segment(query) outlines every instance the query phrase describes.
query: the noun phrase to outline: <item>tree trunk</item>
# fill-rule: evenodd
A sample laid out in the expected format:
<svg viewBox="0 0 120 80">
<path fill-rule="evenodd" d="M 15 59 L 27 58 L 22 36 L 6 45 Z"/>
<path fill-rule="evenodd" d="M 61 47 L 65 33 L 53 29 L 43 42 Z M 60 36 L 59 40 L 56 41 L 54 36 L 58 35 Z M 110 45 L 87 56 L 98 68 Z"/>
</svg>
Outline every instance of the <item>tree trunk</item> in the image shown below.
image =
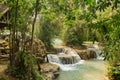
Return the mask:
<svg viewBox="0 0 120 80">
<path fill-rule="evenodd" d="M 14 21 L 13 25 L 14 23 L 13 27 L 12 40 L 12 49 L 10 59 L 10 65 L 13 66 L 14 64 L 14 60 L 15 62 L 14 57 L 14 56 L 16 49 L 16 44 L 15 46 L 16 37 L 15 36 L 17 24 L 17 18 L 18 6 L 18 1 L 20 0 L 16 0 L 15 2 L 16 4 L 14 12 L 15 16 L 14 17 Z"/>
<path fill-rule="evenodd" d="M 30 68 L 28 72 L 30 73 L 28 73 L 29 75 L 28 80 L 30 80 L 32 72 L 33 62 L 33 57 L 32 59 L 33 55 L 33 43 L 34 33 L 34 29 L 37 16 L 38 10 L 39 0 L 36 0 L 35 15 L 32 25 L 32 30 L 31 41 L 31 45 L 30 43 L 31 47 L 30 58 L 30 63 L 29 68 Z"/>
</svg>

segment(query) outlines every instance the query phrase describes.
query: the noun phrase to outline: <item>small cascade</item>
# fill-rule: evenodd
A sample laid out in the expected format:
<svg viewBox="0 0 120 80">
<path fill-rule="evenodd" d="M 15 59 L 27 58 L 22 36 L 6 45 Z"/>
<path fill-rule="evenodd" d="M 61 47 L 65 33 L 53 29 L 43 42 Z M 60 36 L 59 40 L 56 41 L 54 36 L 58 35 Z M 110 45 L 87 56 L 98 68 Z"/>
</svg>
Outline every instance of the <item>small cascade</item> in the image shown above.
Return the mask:
<svg viewBox="0 0 120 80">
<path fill-rule="evenodd" d="M 58 48 L 57 50 L 57 54 L 48 54 L 47 57 L 49 62 L 55 64 L 59 65 L 62 70 L 67 70 L 65 71 L 70 70 L 75 70 L 75 65 L 83 63 L 83 59 L 82 61 L 80 57 L 75 50 L 70 48 Z"/>
<path fill-rule="evenodd" d="M 96 52 L 97 58 L 97 59 L 102 60 L 105 58 L 101 56 L 102 52 L 102 51 L 97 44 L 93 44 L 93 46 L 90 46 L 86 48 L 89 50 L 94 50 Z"/>
<path fill-rule="evenodd" d="M 60 52 L 59 51 L 58 55 L 60 59 L 62 64 L 73 64 L 78 62 L 82 59 L 80 57 L 74 49 L 69 48 L 65 48 Z"/>
<path fill-rule="evenodd" d="M 58 53 L 56 55 L 54 54 L 48 54 L 47 57 L 49 62 L 51 62 L 63 64 L 73 64 L 78 62 L 82 59 L 80 57 L 76 52 L 76 51 L 70 48 L 65 48 L 63 49 L 58 49 Z"/>
<path fill-rule="evenodd" d="M 61 64 L 61 62 L 58 56 L 53 54 L 48 54 L 47 57 L 49 62 L 52 63 L 57 63 Z"/>
<path fill-rule="evenodd" d="M 102 55 L 101 57 L 102 51 L 99 47 L 98 45 L 93 45 L 96 50 L 97 58 L 97 59 L 102 60 L 104 60 L 104 57 Z"/>
</svg>

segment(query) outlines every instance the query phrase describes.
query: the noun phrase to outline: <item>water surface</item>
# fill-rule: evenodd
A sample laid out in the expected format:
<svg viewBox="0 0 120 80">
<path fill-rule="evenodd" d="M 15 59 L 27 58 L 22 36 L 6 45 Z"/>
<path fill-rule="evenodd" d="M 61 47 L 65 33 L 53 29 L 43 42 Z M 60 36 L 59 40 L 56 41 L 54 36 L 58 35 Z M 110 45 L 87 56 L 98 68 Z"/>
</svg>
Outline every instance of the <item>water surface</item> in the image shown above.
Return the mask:
<svg viewBox="0 0 120 80">
<path fill-rule="evenodd" d="M 90 61 L 86 61 L 82 64 L 78 65 L 76 65 L 76 69 L 75 70 L 63 71 L 61 69 L 60 74 L 59 77 L 55 80 L 106 80 L 104 78 L 106 73 L 106 69 L 105 62 L 100 60 L 88 60 Z"/>
</svg>

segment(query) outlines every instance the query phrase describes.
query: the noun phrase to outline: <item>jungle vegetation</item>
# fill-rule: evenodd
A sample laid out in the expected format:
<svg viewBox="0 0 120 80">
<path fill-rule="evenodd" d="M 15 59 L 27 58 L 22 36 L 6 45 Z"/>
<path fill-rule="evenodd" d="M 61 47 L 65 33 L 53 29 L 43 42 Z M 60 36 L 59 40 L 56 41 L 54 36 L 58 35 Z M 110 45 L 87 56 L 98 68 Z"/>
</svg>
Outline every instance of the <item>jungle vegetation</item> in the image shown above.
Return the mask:
<svg viewBox="0 0 120 80">
<path fill-rule="evenodd" d="M 35 67 L 32 65 L 37 63 L 33 60 L 33 52 L 32 48 L 33 42 L 34 37 L 41 39 L 44 43 L 48 52 L 51 48 L 52 50 L 51 39 L 54 38 L 61 38 L 66 44 L 67 45 L 80 46 L 83 42 L 84 41 L 97 41 L 101 43 L 105 47 L 104 50 L 106 59 L 104 60 L 108 61 L 109 65 L 108 71 L 113 80 L 120 80 L 120 1 L 118 0 L 5 0 L 0 2 L 0 3 L 4 3 L 8 5 L 10 9 L 10 19 L 8 27 L 10 28 L 11 34 L 10 41 L 12 50 L 10 56 L 10 64 L 9 66 L 10 70 L 9 72 L 13 75 L 23 80 L 39 80 L 36 78 L 40 78 L 40 75 L 37 70 L 34 73 L 33 68 Z M 25 52 L 24 40 L 27 39 L 27 35 L 28 33 L 31 37 L 30 36 L 31 44 L 31 51 L 30 55 L 26 55 Z M 21 37 L 16 35 L 20 32 L 23 43 L 21 51 L 20 52 L 16 43 L 20 38 Z M 20 61 L 16 62 L 15 61 L 15 56 L 19 57 Z M 20 64 L 15 64 L 18 63 Z M 22 67 L 24 68 L 19 68 Z"/>
</svg>

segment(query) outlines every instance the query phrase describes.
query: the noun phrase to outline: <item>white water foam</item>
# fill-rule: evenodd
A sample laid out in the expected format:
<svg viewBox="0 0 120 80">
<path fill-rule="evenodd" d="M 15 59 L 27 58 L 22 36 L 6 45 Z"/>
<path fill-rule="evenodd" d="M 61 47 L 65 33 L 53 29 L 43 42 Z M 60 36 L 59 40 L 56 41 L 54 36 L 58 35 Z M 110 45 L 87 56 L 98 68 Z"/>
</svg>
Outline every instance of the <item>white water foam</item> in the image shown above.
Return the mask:
<svg viewBox="0 0 120 80">
<path fill-rule="evenodd" d="M 47 58 L 49 62 L 50 63 L 58 65 L 62 71 L 68 71 L 73 70 L 77 70 L 77 65 L 85 63 L 84 62 L 84 60 L 81 60 L 80 56 L 79 56 L 75 50 L 71 48 L 66 47 L 64 48 L 58 48 L 57 50 L 57 54 L 49 54 L 48 53 Z M 54 46 L 56 43 L 56 45 L 64 43 L 62 41 L 58 39 L 54 39 L 53 44 L 54 42 Z"/>
<path fill-rule="evenodd" d="M 77 65 L 83 64 L 84 62 L 84 60 L 78 59 L 79 61 L 75 63 L 71 64 L 62 64 L 60 59 L 59 59 L 58 55 L 61 55 L 65 53 L 61 53 L 57 55 L 51 54 L 47 55 L 47 56 L 49 63 L 55 64 L 59 66 L 62 71 L 66 71 L 77 70 Z M 77 55 L 73 55 L 75 56 Z M 76 57 L 76 58 L 77 58 L 78 57 Z"/>
<path fill-rule="evenodd" d="M 94 50 L 96 53 L 98 61 L 99 60 L 104 60 L 104 57 L 100 55 L 102 52 L 102 51 L 97 44 L 92 44 L 94 45 L 86 48 L 89 50 Z"/>
<path fill-rule="evenodd" d="M 72 64 L 61 64 L 53 62 L 50 62 L 50 63 L 58 65 L 62 71 L 69 71 L 78 70 L 77 67 L 77 65 L 83 64 L 84 62 L 84 60 L 80 60 L 78 63 Z"/>
</svg>

